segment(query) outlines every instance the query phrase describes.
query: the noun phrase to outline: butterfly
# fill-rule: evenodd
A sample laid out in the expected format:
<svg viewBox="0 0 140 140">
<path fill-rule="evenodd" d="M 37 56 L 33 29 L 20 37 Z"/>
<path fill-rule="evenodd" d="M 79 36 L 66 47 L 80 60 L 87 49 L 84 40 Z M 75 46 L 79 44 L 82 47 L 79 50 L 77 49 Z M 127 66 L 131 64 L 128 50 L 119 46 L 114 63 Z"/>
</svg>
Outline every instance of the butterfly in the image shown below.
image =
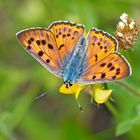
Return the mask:
<svg viewBox="0 0 140 140">
<path fill-rule="evenodd" d="M 122 55 L 117 52 L 118 46 L 118 42 L 113 36 L 108 33 L 103 31 L 96 28 L 92 28 L 86 37 L 85 32 L 85 26 L 71 22 L 65 21 L 56 21 L 51 24 L 48 28 L 32 28 L 20 31 L 16 35 L 19 42 L 27 51 L 29 53 L 46 68 L 52 73 L 57 76 L 63 78 L 66 89 L 76 83 L 81 84 L 90 84 L 106 82 L 122 79 L 130 75 L 131 75 L 131 67 L 127 61 Z"/>
</svg>

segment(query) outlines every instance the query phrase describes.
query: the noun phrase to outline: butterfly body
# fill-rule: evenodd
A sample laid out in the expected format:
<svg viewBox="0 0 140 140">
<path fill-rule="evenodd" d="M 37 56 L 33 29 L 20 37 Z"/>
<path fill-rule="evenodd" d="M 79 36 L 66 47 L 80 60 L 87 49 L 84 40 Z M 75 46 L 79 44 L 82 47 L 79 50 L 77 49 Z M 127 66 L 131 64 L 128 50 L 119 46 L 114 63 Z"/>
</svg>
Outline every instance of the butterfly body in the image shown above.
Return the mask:
<svg viewBox="0 0 140 140">
<path fill-rule="evenodd" d="M 82 73 L 83 69 L 86 64 L 85 58 L 86 50 L 86 38 L 85 38 L 82 36 L 78 41 L 75 47 L 75 48 L 72 53 L 71 53 L 67 63 L 66 64 L 63 74 L 64 82 L 67 85 L 71 85 L 75 83 L 78 78 L 79 78 L 81 73 Z"/>
<path fill-rule="evenodd" d="M 24 30 L 17 33 L 18 40 L 29 53 L 46 68 L 55 75 L 64 79 L 64 82 L 67 88 L 75 83 L 84 84 L 93 84 L 99 82 L 106 82 L 110 81 L 119 80 L 131 75 L 131 68 L 129 64 L 125 58 L 117 52 L 118 44 L 117 40 L 112 36 L 104 31 L 93 28 L 90 30 L 87 37 L 84 36 L 85 30 L 83 25 L 77 24 L 71 22 L 63 21 L 58 21 L 53 23 L 47 28 L 33 28 Z"/>
</svg>

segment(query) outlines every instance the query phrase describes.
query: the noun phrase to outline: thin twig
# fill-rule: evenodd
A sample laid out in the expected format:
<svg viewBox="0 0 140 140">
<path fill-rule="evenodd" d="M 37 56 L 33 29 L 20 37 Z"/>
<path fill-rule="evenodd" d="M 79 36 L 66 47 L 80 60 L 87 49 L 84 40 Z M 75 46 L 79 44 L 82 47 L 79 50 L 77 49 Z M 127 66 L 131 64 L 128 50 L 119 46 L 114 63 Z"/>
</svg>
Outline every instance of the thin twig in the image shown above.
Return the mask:
<svg viewBox="0 0 140 140">
<path fill-rule="evenodd" d="M 140 93 L 135 90 L 127 84 L 121 81 L 117 81 L 113 82 L 121 86 L 130 92 L 139 97 L 140 97 Z"/>
</svg>

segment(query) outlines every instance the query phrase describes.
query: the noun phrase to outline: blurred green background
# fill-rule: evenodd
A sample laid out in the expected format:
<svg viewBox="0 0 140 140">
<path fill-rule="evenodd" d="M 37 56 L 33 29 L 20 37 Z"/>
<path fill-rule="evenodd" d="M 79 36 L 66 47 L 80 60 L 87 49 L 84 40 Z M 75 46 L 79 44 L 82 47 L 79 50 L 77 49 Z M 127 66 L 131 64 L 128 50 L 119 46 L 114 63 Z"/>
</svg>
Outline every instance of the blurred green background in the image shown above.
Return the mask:
<svg viewBox="0 0 140 140">
<path fill-rule="evenodd" d="M 140 140 L 140 65 L 139 61 L 140 57 L 140 40 L 136 43 L 134 51 L 128 51 L 122 52 L 123 54 L 128 60 L 132 66 L 133 72 L 132 76 L 124 80 L 125 84 L 128 84 L 130 88 L 134 89 L 136 93 L 131 92 L 120 85 L 116 85 L 112 83 L 107 84 L 109 88 L 114 89 L 112 94 L 113 102 L 108 101 L 106 104 L 98 107 L 94 104 L 91 104 L 89 95 L 85 93 L 80 95 L 79 100 L 84 109 L 84 112 L 80 112 L 76 102 L 72 95 L 63 95 L 58 92 L 63 81 L 52 75 L 24 50 L 18 43 L 15 35 L 19 31 L 31 27 L 47 27 L 52 22 L 58 20 L 64 20 L 75 21 L 73 22 L 84 24 L 88 32 L 91 27 L 96 27 L 104 30 L 112 34 L 113 34 L 116 29 L 116 24 L 118 23 L 120 15 L 125 12 L 129 14 L 129 16 L 135 19 L 140 23 L 140 0 L 109 0 L 103 1 L 99 0 L 68 0 L 70 1 L 61 0 L 0 0 L 0 140 L 67 140 Z M 46 95 L 38 99 L 36 97 L 47 91 Z"/>
</svg>

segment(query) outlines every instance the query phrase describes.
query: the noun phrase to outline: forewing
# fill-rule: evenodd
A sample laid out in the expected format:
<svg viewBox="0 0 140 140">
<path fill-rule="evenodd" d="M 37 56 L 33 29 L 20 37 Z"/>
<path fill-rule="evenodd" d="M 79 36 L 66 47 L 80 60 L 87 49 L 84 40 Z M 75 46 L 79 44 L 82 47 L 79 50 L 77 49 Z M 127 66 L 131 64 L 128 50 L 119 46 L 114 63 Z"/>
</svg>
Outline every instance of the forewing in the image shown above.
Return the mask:
<svg viewBox="0 0 140 140">
<path fill-rule="evenodd" d="M 126 77 L 130 75 L 131 73 L 131 69 L 128 63 L 120 54 L 116 53 L 111 53 L 111 54 L 107 56 L 97 63 L 91 67 L 87 71 L 83 73 L 78 81 L 78 83 L 85 84 L 90 84 L 98 82 L 105 82 L 109 81 L 118 80 Z"/>
<path fill-rule="evenodd" d="M 51 72 L 56 75 L 60 77 L 62 76 L 62 64 L 61 57 L 59 53 L 59 52 L 54 36 L 49 30 L 40 28 L 35 28 L 37 29 L 29 29 L 22 31 L 18 33 L 17 32 L 17 36 L 18 40 L 27 51 L 36 59 Z"/>
<path fill-rule="evenodd" d="M 111 53 L 115 52 L 117 48 L 117 42 L 115 38 L 107 33 L 103 31 L 99 30 L 95 28 L 94 28 L 89 32 L 88 39 L 87 37 L 88 41 L 87 55 L 86 53 L 87 59 L 87 69 L 91 67 L 105 57 Z"/>
<path fill-rule="evenodd" d="M 54 22 L 54 23 L 50 25 L 49 30 L 54 34 L 57 46 L 59 50 L 60 54 L 60 55 L 62 59 L 63 64 L 66 63 L 65 60 L 70 58 L 67 58 L 72 52 L 74 49 L 78 40 L 82 35 L 83 37 L 84 31 L 84 27 L 81 25 L 76 25 L 75 23 L 63 21 L 61 23 L 61 21 L 59 22 Z"/>
</svg>

